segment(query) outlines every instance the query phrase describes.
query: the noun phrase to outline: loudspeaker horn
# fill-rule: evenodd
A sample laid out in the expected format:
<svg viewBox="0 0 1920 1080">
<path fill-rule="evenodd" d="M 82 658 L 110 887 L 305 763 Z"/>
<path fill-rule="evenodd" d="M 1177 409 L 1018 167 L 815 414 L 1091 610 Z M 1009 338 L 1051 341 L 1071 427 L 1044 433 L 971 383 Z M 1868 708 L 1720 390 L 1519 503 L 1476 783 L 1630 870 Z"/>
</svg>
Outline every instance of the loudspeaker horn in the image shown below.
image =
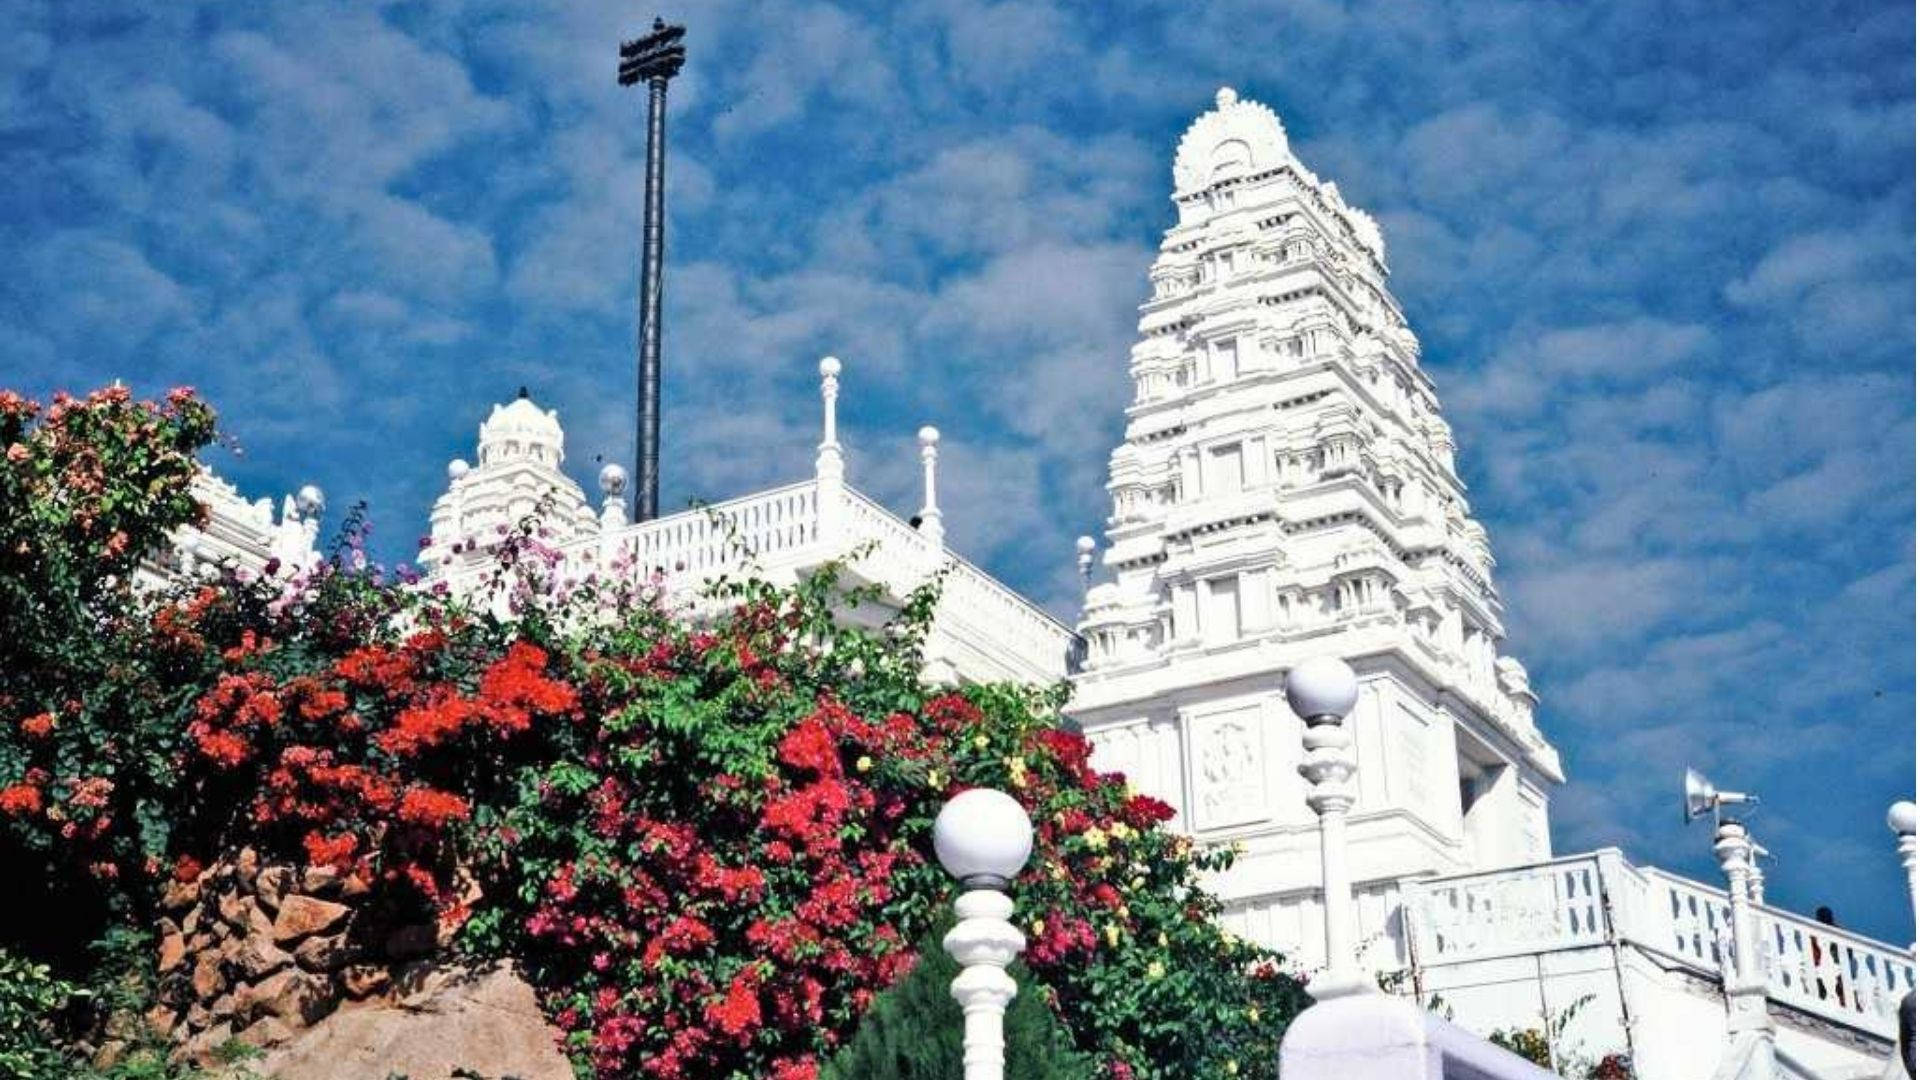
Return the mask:
<svg viewBox="0 0 1920 1080">
<path fill-rule="evenodd" d="M 1683 822 L 1690 822 L 1712 811 L 1717 811 L 1721 806 L 1757 802 L 1757 797 L 1742 793 L 1718 790 L 1706 777 L 1689 766 L 1685 771 L 1683 783 Z"/>
</svg>

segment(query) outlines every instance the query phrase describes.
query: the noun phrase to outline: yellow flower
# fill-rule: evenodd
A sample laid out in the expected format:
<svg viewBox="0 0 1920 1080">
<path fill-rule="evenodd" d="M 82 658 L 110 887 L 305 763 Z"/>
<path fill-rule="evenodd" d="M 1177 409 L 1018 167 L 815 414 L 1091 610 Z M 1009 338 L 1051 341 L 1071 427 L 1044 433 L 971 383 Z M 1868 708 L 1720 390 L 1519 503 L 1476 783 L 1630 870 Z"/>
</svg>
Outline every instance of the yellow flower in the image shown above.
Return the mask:
<svg viewBox="0 0 1920 1080">
<path fill-rule="evenodd" d="M 1033 935 L 1037 937 L 1043 935 L 1045 931 L 1045 922 L 1041 919 L 1035 919 L 1031 927 Z"/>
<path fill-rule="evenodd" d="M 1168 947 L 1169 943 L 1169 939 L 1165 933 L 1161 932 L 1158 936 L 1158 945 L 1163 948 Z"/>
<path fill-rule="evenodd" d="M 938 769 L 934 769 L 929 772 L 927 780 L 929 786 L 937 789 L 943 787 L 945 782 L 942 772 Z"/>
<path fill-rule="evenodd" d="M 1237 1061 L 1233 1060 L 1229 1060 L 1226 1066 L 1226 1071 L 1228 1075 L 1237 1075 L 1239 1071 L 1239 1067 Z"/>
<path fill-rule="evenodd" d="M 1261 1014 L 1260 1010 L 1257 1005 L 1249 1007 L 1247 1011 L 1247 1015 L 1250 1021 L 1256 1023 L 1260 1022 Z"/>
<path fill-rule="evenodd" d="M 1158 980 L 1164 977 L 1165 973 L 1165 967 L 1161 961 L 1156 960 L 1149 964 L 1146 975 L 1149 980 Z"/>
<path fill-rule="evenodd" d="M 1108 831 L 1112 834 L 1115 839 L 1124 840 L 1129 838 L 1132 834 L 1132 830 L 1125 822 L 1117 821 L 1108 826 Z"/>
<path fill-rule="evenodd" d="M 1105 928 L 1105 936 L 1109 947 L 1117 946 L 1121 933 L 1120 927 L 1114 924 L 1108 924 Z"/>
<path fill-rule="evenodd" d="M 1126 919 L 1130 917 L 1130 910 L 1124 903 L 1117 908 L 1116 914 L 1122 919 Z"/>
<path fill-rule="evenodd" d="M 1146 880 L 1144 876 L 1134 876 L 1129 883 L 1129 889 L 1138 890 L 1144 887 Z"/>
<path fill-rule="evenodd" d="M 973 745 L 976 749 L 985 749 L 989 744 L 989 740 L 986 735 L 983 734 L 974 736 Z"/>
<path fill-rule="evenodd" d="M 862 755 L 857 760 L 855 764 L 857 772 L 865 773 L 871 770 L 873 762 L 870 756 Z"/>
<path fill-rule="evenodd" d="M 1097 826 L 1088 830 L 1083 834 L 1083 838 L 1089 847 L 1096 851 L 1104 850 L 1108 842 L 1108 836 Z"/>
<path fill-rule="evenodd" d="M 1022 788 L 1026 786 L 1027 781 L 1026 764 L 1022 758 L 1015 756 L 1010 756 L 1004 760 L 1013 786 Z"/>
</svg>

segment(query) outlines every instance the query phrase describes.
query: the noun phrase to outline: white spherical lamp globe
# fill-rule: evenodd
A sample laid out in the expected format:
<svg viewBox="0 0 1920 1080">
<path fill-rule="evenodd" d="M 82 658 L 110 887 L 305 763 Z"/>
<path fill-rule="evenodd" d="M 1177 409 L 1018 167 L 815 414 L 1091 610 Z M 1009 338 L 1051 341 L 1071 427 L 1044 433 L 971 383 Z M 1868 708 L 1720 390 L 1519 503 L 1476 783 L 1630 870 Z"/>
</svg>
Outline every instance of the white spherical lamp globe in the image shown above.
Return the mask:
<svg viewBox="0 0 1920 1080">
<path fill-rule="evenodd" d="M 1023 868 L 1032 851 L 1032 825 L 1023 807 L 1007 793 L 987 788 L 974 788 L 949 799 L 934 822 L 934 845 L 937 858 L 946 871 L 965 885 L 1004 888 Z"/>
<path fill-rule="evenodd" d="M 1082 535 L 1076 539 L 1076 551 L 1080 554 L 1085 555 L 1089 555 L 1093 554 L 1096 548 L 1096 543 L 1093 537 L 1086 535 Z"/>
<path fill-rule="evenodd" d="M 326 502 L 322 489 L 315 485 L 308 484 L 299 488 L 295 496 L 296 506 L 303 516 L 317 515 L 325 510 Z"/>
<path fill-rule="evenodd" d="M 598 481 L 601 492 L 610 497 L 619 495 L 624 491 L 627 481 L 627 474 L 624 468 L 616 463 L 608 463 L 599 472 Z"/>
<path fill-rule="evenodd" d="M 447 463 L 447 476 L 450 481 L 458 481 L 468 474 L 471 467 L 464 459 L 456 458 Z"/>
<path fill-rule="evenodd" d="M 918 440 L 922 446 L 934 446 L 939 442 L 940 434 L 936 427 L 929 425 L 920 428 L 918 432 Z"/>
<path fill-rule="evenodd" d="M 1351 710 L 1358 698 L 1358 685 L 1354 672 L 1344 661 L 1332 656 L 1319 656 L 1304 661 L 1288 672 L 1285 685 L 1286 696 L 1291 709 L 1304 720 L 1322 717 L 1344 718 Z"/>
<path fill-rule="evenodd" d="M 842 362 L 837 358 L 830 355 L 821 359 L 818 369 L 820 374 L 825 377 L 834 377 L 840 375 L 842 368 Z"/>
<path fill-rule="evenodd" d="M 1898 801 L 1891 806 L 1887 815 L 1887 823 L 1890 829 L 1897 834 L 1904 836 L 1914 835 L 1916 830 L 1916 805 L 1909 801 Z"/>
</svg>

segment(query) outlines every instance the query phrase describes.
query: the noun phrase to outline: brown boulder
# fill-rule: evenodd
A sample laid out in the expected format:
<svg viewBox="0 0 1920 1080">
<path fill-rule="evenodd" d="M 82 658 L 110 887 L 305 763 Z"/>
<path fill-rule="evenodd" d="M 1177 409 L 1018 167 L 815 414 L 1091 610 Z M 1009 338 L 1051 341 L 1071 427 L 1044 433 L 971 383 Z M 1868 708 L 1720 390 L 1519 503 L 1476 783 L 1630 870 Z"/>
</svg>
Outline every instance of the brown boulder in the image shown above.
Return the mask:
<svg viewBox="0 0 1920 1080">
<path fill-rule="evenodd" d="M 270 912 L 276 911 L 281 901 L 290 889 L 293 881 L 293 871 L 289 866 L 277 865 L 262 870 L 255 880 L 255 894 L 259 904 Z"/>
<path fill-rule="evenodd" d="M 196 957 L 190 982 L 195 1000 L 203 1002 L 210 1001 L 226 988 L 227 982 L 222 970 L 221 956 L 214 952 L 202 952 Z"/>
<path fill-rule="evenodd" d="M 293 956 L 264 938 L 256 936 L 248 938 L 235 949 L 230 958 L 230 964 L 250 981 L 256 981 L 293 963 Z"/>
<path fill-rule="evenodd" d="M 287 968 L 241 991 L 240 1014 L 245 1017 L 275 1016 L 301 1027 L 309 1025 L 330 1012 L 336 1003 L 328 992 L 329 988 L 325 982 L 297 969 Z"/>
<path fill-rule="evenodd" d="M 285 1044 L 294 1038 L 298 1032 L 283 1020 L 275 1016 L 264 1016 L 233 1036 L 240 1041 L 261 1049 L 268 1049 Z"/>
<path fill-rule="evenodd" d="M 323 973 L 335 971 L 346 963 L 352 953 L 346 936 L 345 932 L 328 935 L 313 936 L 301 943 L 294 953 L 294 957 L 302 967 L 310 971 Z"/>
<path fill-rule="evenodd" d="M 325 866 L 307 867 L 300 875 L 298 883 L 298 891 L 310 895 L 326 899 L 337 897 L 341 886 L 341 876 L 338 870 Z"/>
<path fill-rule="evenodd" d="M 277 944 L 285 945 L 317 933 L 327 933 L 341 926 L 351 914 L 351 909 L 344 905 L 299 894 L 292 894 L 283 899 L 272 925 L 272 934 Z"/>
<path fill-rule="evenodd" d="M 187 946 L 185 938 L 177 931 L 163 931 L 159 942 L 157 971 L 165 975 L 181 965 L 187 955 Z"/>
<path fill-rule="evenodd" d="M 147 1010 L 144 1016 L 147 1027 L 152 1034 L 163 1039 L 169 1037 L 179 1022 L 180 1017 L 178 1012 L 167 1004 L 156 1004 Z"/>
<path fill-rule="evenodd" d="M 211 1061 L 219 1049 L 232 1038 L 232 1025 L 221 1023 L 205 1029 L 179 1045 L 170 1053 L 169 1059 L 176 1062 L 185 1060 L 203 1064 Z"/>
<path fill-rule="evenodd" d="M 438 988 L 407 1006 L 365 1005 L 341 1010 L 253 1064 L 260 1074 L 283 1080 L 332 1080 L 337 1077 L 406 1075 L 414 1080 L 445 1080 L 464 1067 L 492 1076 L 510 1076 L 528 1080 L 572 1080 L 573 1071 L 557 1044 L 559 1033 L 544 1021 L 531 987 L 504 965 L 481 970 L 451 969 L 449 978 L 432 980 Z"/>
</svg>

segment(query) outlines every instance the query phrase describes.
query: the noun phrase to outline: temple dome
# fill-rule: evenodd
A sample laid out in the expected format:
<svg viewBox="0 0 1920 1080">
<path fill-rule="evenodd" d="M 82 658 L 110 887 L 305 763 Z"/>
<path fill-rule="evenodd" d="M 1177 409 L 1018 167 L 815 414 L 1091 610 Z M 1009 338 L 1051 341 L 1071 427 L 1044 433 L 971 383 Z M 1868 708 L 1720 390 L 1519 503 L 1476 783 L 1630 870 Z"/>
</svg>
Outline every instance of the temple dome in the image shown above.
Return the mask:
<svg viewBox="0 0 1920 1080">
<path fill-rule="evenodd" d="M 1240 98 L 1231 88 L 1222 88 L 1216 96 L 1216 107 L 1197 118 L 1181 139 L 1174 161 L 1175 196 L 1201 191 L 1221 180 L 1257 175 L 1294 161 L 1285 130 L 1275 111 L 1265 105 Z"/>
<path fill-rule="evenodd" d="M 513 459 L 531 459 L 557 468 L 564 461 L 564 435 L 555 410 L 541 410 L 523 391 L 521 396 L 507 405 L 495 405 L 479 430 L 479 457 L 482 465 Z"/>
</svg>

